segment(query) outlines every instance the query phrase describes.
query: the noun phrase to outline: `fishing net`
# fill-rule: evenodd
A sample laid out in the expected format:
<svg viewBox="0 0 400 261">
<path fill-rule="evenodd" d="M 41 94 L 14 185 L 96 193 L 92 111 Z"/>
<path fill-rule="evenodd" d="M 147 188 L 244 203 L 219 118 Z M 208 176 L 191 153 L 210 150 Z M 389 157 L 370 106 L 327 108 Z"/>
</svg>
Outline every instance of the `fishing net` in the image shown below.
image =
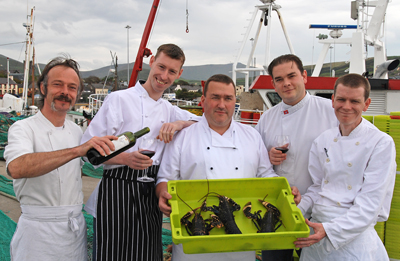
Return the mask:
<svg viewBox="0 0 400 261">
<path fill-rule="evenodd" d="M 0 192 L 4 193 L 11 196 L 15 197 L 15 194 L 13 188 L 13 181 L 9 179 L 2 175 L 0 175 Z"/>
<path fill-rule="evenodd" d="M 84 175 L 89 176 L 95 178 L 102 178 L 103 172 L 103 168 L 102 166 L 96 169 L 93 166 L 93 165 L 88 162 L 85 162 L 84 166 L 82 167 L 82 171 Z"/>
<path fill-rule="evenodd" d="M 16 223 L 7 216 L 4 212 L 0 210 L 0 228 L 1 226 L 0 233 L 0 261 L 9 261 L 10 259 L 10 243 L 13 235 L 16 228 Z"/>
</svg>

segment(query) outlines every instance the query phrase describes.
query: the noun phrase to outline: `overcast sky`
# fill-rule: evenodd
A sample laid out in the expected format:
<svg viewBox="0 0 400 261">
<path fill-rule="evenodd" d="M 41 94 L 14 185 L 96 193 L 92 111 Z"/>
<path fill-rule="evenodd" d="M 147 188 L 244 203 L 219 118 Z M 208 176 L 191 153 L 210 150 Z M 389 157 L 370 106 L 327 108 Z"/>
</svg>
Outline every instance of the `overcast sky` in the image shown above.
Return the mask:
<svg viewBox="0 0 400 261">
<path fill-rule="evenodd" d="M 111 61 L 110 51 L 117 54 L 119 64 L 127 63 L 127 25 L 132 26 L 129 30 L 129 61 L 134 62 L 146 22 L 150 11 L 152 0 L 120 0 L 114 1 L 96 0 L 70 0 L 66 1 L 42 0 L 0 0 L 0 54 L 22 62 L 25 54 L 25 47 L 23 43 L 12 44 L 25 41 L 26 29 L 21 25 L 27 21 L 27 14 L 34 6 L 34 42 L 37 63 L 46 63 L 52 58 L 62 53 L 67 53 L 79 62 L 83 71 L 90 70 L 110 65 Z M 148 47 L 155 53 L 156 49 L 160 44 L 171 42 L 182 47 L 186 55 L 186 65 L 224 64 L 236 61 L 235 60 L 255 6 L 263 4 L 258 0 L 162 0 L 157 15 Z M 281 6 L 281 13 L 296 54 L 308 65 L 317 60 L 321 46 L 316 38 L 319 33 L 328 34 L 326 29 L 309 29 L 309 24 L 357 24 L 350 17 L 350 0 L 279 0 L 275 2 Z M 400 1 L 393 1 L 388 4 L 384 39 L 387 47 L 387 55 L 400 55 L 399 37 L 400 17 Z M 290 52 L 275 12 L 274 11 L 271 23 L 271 58 Z M 336 46 L 324 62 L 350 60 L 350 46 Z M 266 30 L 263 26 L 255 54 L 257 66 L 261 67 L 265 60 Z M 257 25 L 253 24 L 253 29 L 246 42 L 240 62 L 246 63 L 250 52 L 252 38 Z M 186 33 L 186 5 L 189 13 L 188 21 L 189 33 Z M 352 31 L 347 29 L 342 37 L 349 37 Z M 373 56 L 372 48 L 369 48 L 369 56 Z M 144 58 L 144 62 L 148 63 L 149 59 Z M 256 20 L 261 16 L 260 11 Z"/>
</svg>

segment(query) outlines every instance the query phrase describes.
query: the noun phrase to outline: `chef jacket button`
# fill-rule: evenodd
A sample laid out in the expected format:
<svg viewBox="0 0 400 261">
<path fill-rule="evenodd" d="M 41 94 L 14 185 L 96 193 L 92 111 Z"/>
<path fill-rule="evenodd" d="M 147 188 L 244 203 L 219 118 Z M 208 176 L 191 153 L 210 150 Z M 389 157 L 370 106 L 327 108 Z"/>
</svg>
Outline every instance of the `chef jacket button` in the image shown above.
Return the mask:
<svg viewBox="0 0 400 261">
<path fill-rule="evenodd" d="M 148 115 L 145 115 L 146 118 L 148 118 Z"/>
<path fill-rule="evenodd" d="M 340 202 L 335 203 L 338 205 L 336 206 L 341 206 Z"/>
<path fill-rule="evenodd" d="M 207 150 L 211 149 L 209 148 L 211 147 L 207 147 Z"/>
<path fill-rule="evenodd" d="M 334 142 L 337 142 L 339 140 L 336 138 L 334 138 Z"/>
<path fill-rule="evenodd" d="M 361 142 L 356 142 L 355 144 L 357 147 L 360 143 Z"/>
<path fill-rule="evenodd" d="M 348 167 L 352 167 L 352 163 L 348 163 L 348 165 L 347 163 Z"/>
<path fill-rule="evenodd" d="M 213 170 L 213 167 L 211 167 L 210 170 Z"/>
<path fill-rule="evenodd" d="M 349 185 L 347 186 L 348 190 L 351 190 L 353 188 L 351 187 L 353 186 Z"/>
<path fill-rule="evenodd" d="M 327 180 L 325 180 L 324 183 L 327 184 L 330 182 Z"/>
<path fill-rule="evenodd" d="M 238 170 L 238 167 L 234 168 L 237 170 Z"/>
<path fill-rule="evenodd" d="M 330 162 L 330 159 L 328 158 L 327 157 L 326 162 Z"/>
</svg>

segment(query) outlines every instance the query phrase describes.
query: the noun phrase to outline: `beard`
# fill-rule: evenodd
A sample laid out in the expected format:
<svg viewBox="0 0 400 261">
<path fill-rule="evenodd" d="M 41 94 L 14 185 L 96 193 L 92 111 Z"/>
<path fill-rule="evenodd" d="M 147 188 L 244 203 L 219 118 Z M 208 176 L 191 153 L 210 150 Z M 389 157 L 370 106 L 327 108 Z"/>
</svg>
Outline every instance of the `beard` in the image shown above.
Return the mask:
<svg viewBox="0 0 400 261">
<path fill-rule="evenodd" d="M 57 100 L 65 102 L 69 102 L 70 104 L 70 105 L 67 111 L 73 110 L 72 109 L 73 105 L 72 103 L 72 99 L 69 98 L 68 95 L 61 95 L 63 94 L 56 96 L 51 103 L 51 109 L 54 111 L 58 111 L 55 106 L 55 100 Z"/>
</svg>

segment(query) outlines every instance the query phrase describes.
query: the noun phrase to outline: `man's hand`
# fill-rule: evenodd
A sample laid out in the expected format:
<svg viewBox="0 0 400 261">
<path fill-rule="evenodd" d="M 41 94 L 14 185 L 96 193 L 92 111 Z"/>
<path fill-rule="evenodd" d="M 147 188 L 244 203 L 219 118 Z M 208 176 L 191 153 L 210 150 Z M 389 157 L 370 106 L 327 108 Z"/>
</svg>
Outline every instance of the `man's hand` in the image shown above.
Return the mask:
<svg viewBox="0 0 400 261">
<path fill-rule="evenodd" d="M 282 151 L 276 150 L 273 146 L 269 152 L 269 157 L 271 164 L 276 165 L 280 165 L 285 159 L 286 161 L 286 153 L 282 153 Z"/>
<path fill-rule="evenodd" d="M 105 162 L 105 164 L 110 165 L 124 165 L 128 166 L 133 169 L 138 170 L 143 170 L 151 166 L 153 162 L 153 160 L 149 157 L 140 153 L 139 151 L 134 151 L 132 152 L 123 152 L 115 157 Z"/>
<path fill-rule="evenodd" d="M 174 135 L 176 131 L 179 131 L 193 124 L 194 123 L 196 123 L 196 121 L 177 121 L 169 123 L 164 123 L 161 128 L 157 137 L 160 141 L 164 141 L 166 143 L 170 143 L 168 142 L 172 141 Z"/>
<path fill-rule="evenodd" d="M 162 182 L 158 184 L 156 188 L 156 194 L 159 198 L 159 207 L 162 213 L 169 217 L 171 212 L 171 208 L 168 203 L 168 200 L 172 198 L 172 196 L 168 193 L 167 188 L 167 182 Z"/>
<path fill-rule="evenodd" d="M 301 199 L 301 195 L 297 187 L 296 186 L 292 186 L 291 189 L 292 195 L 294 196 L 294 200 L 297 206 L 300 203 Z"/>
<path fill-rule="evenodd" d="M 160 141 L 165 141 L 163 142 L 168 143 L 173 140 L 172 139 L 175 132 L 181 130 L 183 127 L 182 123 L 179 121 L 175 121 L 177 122 L 168 123 L 164 123 L 160 129 L 159 134 L 157 137 Z"/>
<path fill-rule="evenodd" d="M 111 151 L 115 151 L 115 147 L 111 140 L 116 140 L 119 138 L 118 137 L 111 135 L 107 135 L 109 136 L 97 137 L 95 136 L 93 137 L 85 143 L 84 143 L 77 147 L 78 149 L 79 147 L 79 156 L 85 156 L 88 150 L 92 148 L 96 149 L 102 156 L 109 155 L 110 155 Z"/>
<path fill-rule="evenodd" d="M 326 237 L 326 233 L 324 228 L 322 224 L 321 223 L 317 223 L 311 222 L 307 219 L 306 220 L 306 224 L 314 229 L 314 234 L 306 238 L 298 238 L 297 241 L 294 242 L 296 248 L 300 248 L 312 246 L 310 245 L 317 243 L 325 237 Z"/>
</svg>

